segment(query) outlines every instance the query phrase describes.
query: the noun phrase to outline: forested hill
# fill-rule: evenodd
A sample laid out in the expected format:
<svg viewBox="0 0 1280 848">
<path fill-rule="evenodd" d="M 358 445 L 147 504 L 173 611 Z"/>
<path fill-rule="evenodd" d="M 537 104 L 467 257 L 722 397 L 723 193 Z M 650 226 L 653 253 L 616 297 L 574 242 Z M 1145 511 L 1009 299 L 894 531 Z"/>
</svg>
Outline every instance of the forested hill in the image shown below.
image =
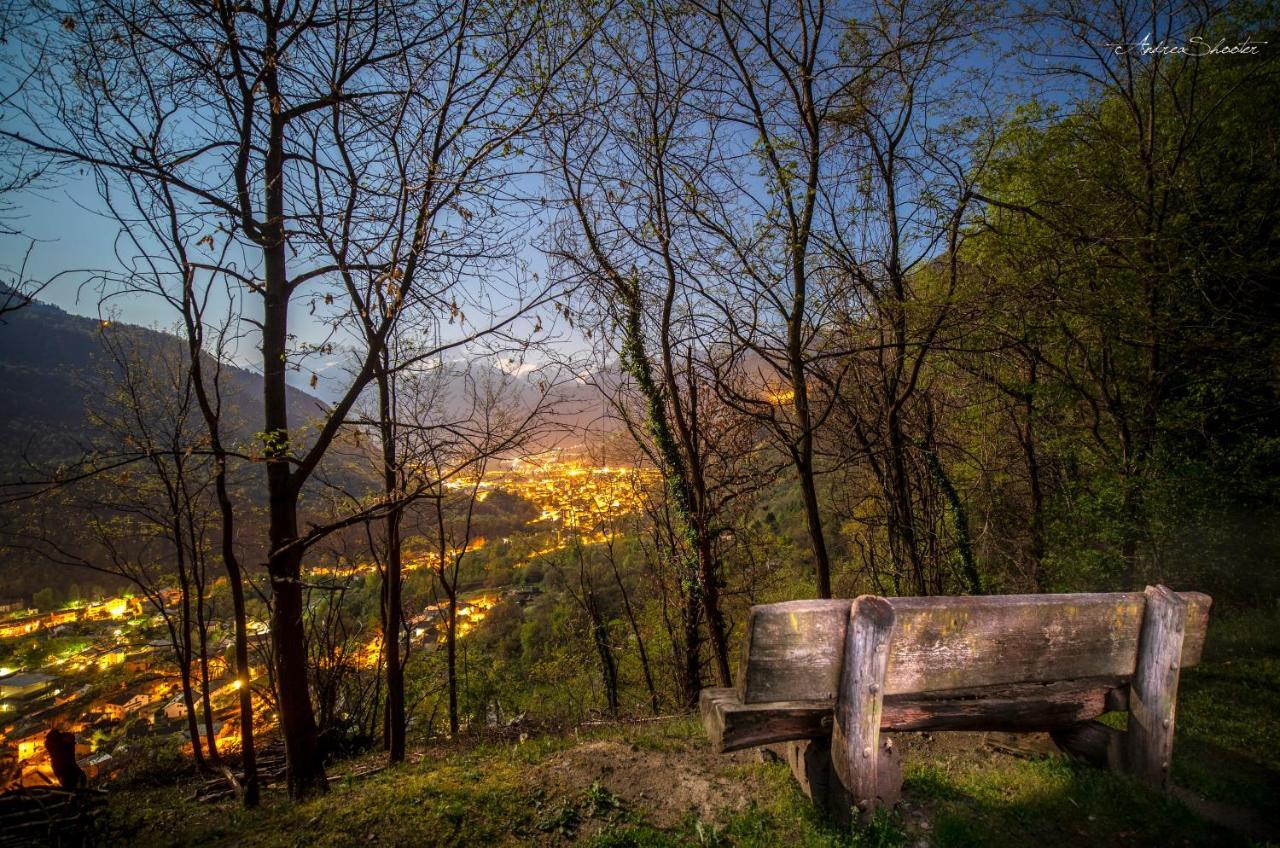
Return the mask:
<svg viewBox="0 0 1280 848">
<path fill-rule="evenodd" d="M 74 459 L 93 439 L 92 411 L 110 387 L 112 375 L 120 370 L 103 334 L 109 333 L 112 346 L 131 355 L 182 354 L 184 341 L 154 329 L 72 315 L 53 305 L 35 302 L 24 308 L 5 314 L 0 325 L 0 467 L 10 469 L 26 460 Z M 228 415 L 226 433 L 239 442 L 261 429 L 261 375 L 243 368 L 228 365 L 222 368 Z M 300 424 L 322 414 L 323 402 L 301 390 L 289 387 L 290 421 Z"/>
</svg>

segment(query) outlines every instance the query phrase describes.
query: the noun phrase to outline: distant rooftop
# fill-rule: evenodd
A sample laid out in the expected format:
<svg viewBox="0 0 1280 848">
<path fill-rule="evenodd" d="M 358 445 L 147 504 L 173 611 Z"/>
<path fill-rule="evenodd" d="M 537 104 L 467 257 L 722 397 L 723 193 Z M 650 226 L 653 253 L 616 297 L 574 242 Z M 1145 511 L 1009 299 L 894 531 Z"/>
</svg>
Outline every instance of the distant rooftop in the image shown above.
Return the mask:
<svg viewBox="0 0 1280 848">
<path fill-rule="evenodd" d="M 54 676 L 40 673 L 19 673 L 0 678 L 0 685 L 7 687 L 13 687 L 24 688 L 54 681 L 56 679 Z"/>
</svg>

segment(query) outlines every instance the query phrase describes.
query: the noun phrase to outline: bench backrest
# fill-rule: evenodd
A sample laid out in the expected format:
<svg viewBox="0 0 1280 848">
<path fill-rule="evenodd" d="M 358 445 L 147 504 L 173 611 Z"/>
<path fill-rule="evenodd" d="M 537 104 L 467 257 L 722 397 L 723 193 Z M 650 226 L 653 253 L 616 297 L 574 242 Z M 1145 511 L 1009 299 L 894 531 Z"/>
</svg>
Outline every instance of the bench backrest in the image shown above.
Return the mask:
<svg viewBox="0 0 1280 848">
<path fill-rule="evenodd" d="M 919 597 L 887 598 L 895 613 L 884 686 L 884 695 L 921 693 L 1020 683 L 1036 683 L 1096 677 L 1130 678 L 1134 673 L 1145 604 L 1144 593 L 1014 595 L 979 597 Z M 804 600 L 753 606 L 748 621 L 742 664 L 738 676 L 738 698 L 743 704 L 788 701 L 829 701 L 837 696 L 851 600 Z M 1181 666 L 1197 665 L 1203 648 L 1211 599 L 1200 592 L 1179 593 L 1188 605 Z"/>
</svg>

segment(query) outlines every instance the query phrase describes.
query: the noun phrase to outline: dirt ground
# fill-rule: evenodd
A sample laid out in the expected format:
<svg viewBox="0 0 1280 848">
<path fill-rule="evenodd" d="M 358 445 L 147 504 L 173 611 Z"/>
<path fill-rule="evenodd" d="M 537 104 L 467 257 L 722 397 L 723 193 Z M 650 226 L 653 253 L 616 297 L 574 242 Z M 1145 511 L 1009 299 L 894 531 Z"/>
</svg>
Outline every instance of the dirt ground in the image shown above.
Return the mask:
<svg viewBox="0 0 1280 848">
<path fill-rule="evenodd" d="M 530 777 L 552 797 L 580 797 L 594 782 L 614 794 L 629 808 L 645 810 L 654 826 L 673 827 L 691 814 L 702 819 L 714 819 L 721 813 L 742 810 L 762 788 L 755 776 L 726 774 L 733 765 L 759 761 L 759 755 L 752 751 L 721 755 L 714 754 L 704 745 L 685 750 L 657 751 L 620 741 L 606 740 L 585 744 L 556 754 L 535 768 Z"/>
</svg>

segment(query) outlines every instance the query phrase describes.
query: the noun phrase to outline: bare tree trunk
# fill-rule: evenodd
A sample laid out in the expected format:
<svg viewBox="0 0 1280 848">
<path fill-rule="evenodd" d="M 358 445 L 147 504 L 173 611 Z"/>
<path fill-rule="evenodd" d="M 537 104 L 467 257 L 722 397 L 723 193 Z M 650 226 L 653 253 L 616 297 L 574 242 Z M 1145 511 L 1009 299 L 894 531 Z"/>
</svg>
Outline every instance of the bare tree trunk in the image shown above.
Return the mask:
<svg viewBox="0 0 1280 848">
<path fill-rule="evenodd" d="M 890 515 L 889 532 L 898 542 L 893 546 L 898 560 L 894 564 L 897 569 L 907 568 L 917 595 L 929 595 L 924 564 L 921 557 L 916 530 L 916 519 L 906 455 L 907 446 L 898 417 L 891 411 L 887 420 L 889 457 L 888 468 Z"/>
<path fill-rule="evenodd" d="M 449 709 L 450 737 L 456 739 L 460 731 L 457 676 L 457 575 L 455 570 L 452 581 L 447 570 L 448 555 L 443 502 L 444 493 L 443 488 L 435 502 L 436 509 L 439 576 L 440 582 L 447 599 L 446 634 L 446 680 Z"/>
<path fill-rule="evenodd" d="M 586 577 L 583 587 L 584 592 L 583 603 L 591 624 L 593 642 L 601 664 L 602 682 L 609 716 L 617 717 L 619 710 L 617 664 L 608 637 L 608 628 L 599 608 L 590 580 Z"/>
<path fill-rule="evenodd" d="M 679 526 L 679 539 L 687 548 L 684 552 L 673 533 L 672 555 L 690 574 L 681 578 L 686 582 L 684 598 L 687 607 L 705 608 L 704 574 L 711 568 L 710 562 L 701 558 L 710 548 L 704 546 L 694 513 L 695 500 L 684 458 L 679 449 L 666 414 L 663 393 L 654 379 L 652 365 L 644 345 L 641 323 L 641 305 L 638 293 L 632 289 L 627 296 L 622 353 L 624 366 L 636 382 L 646 404 L 647 423 L 661 458 L 664 479 Z M 696 633 L 698 615 L 687 608 L 683 613 L 685 624 L 686 662 L 684 678 L 686 703 L 696 704 L 701 684 L 696 646 L 701 642 Z M 724 637 L 721 631 L 718 641 L 723 646 Z M 689 631 L 691 621 L 695 631 Z M 727 659 L 724 668 L 727 675 Z"/>
<path fill-rule="evenodd" d="M 1041 567 L 1046 548 L 1044 521 L 1044 498 L 1040 464 L 1036 441 L 1034 393 L 1038 375 L 1038 361 L 1034 354 L 1030 360 L 1029 385 L 1023 396 L 1025 428 L 1018 428 L 1019 440 L 1024 453 L 1030 497 L 1030 525 L 1029 566 L 1033 591 L 1042 591 Z"/>
<path fill-rule="evenodd" d="M 458 697 L 457 655 L 457 603 L 456 594 L 451 591 L 448 595 L 448 609 L 446 640 L 447 681 L 449 713 L 450 736 L 455 739 L 459 736 L 460 728 Z"/>
<path fill-rule="evenodd" d="M 716 666 L 719 685 L 727 687 L 733 684 L 729 665 L 726 627 L 719 599 L 719 576 L 714 559 L 711 542 L 705 529 L 700 527 L 698 534 L 698 557 L 703 606 L 707 622 L 707 630 Z"/>
<path fill-rule="evenodd" d="M 816 590 L 819 598 L 831 598 L 830 563 L 826 546 L 812 463 L 813 459 L 812 434 L 809 433 L 801 437 L 795 460 L 795 467 L 799 479 L 806 517 L 806 522 L 814 556 Z"/>
<path fill-rule="evenodd" d="M 263 81 L 270 112 L 264 175 L 266 220 L 262 226 L 264 266 L 264 316 L 262 325 L 264 425 L 269 515 L 270 554 L 268 563 L 273 599 L 271 630 L 273 638 L 280 703 L 281 728 L 285 743 L 290 797 L 298 799 L 328 791 L 323 762 L 317 742 L 317 727 L 309 693 L 301 573 L 302 548 L 298 547 L 298 492 L 287 458 L 290 450 L 286 379 L 288 352 L 288 315 L 291 287 L 286 268 L 284 188 L 284 120 L 275 57 L 277 51 L 275 17 L 267 17 Z"/>
<path fill-rule="evenodd" d="M 317 740 L 317 729 L 309 691 L 301 577 L 301 550 L 297 545 L 297 494 L 287 461 L 288 437 L 285 373 L 287 350 L 287 298 L 282 240 L 265 249 L 267 292 L 263 329 L 265 422 L 269 508 L 269 535 L 271 550 L 268 564 L 273 600 L 271 626 L 279 692 L 281 728 L 285 743 L 291 797 L 302 798 L 328 790 Z M 269 208 L 274 207 L 273 219 L 279 221 L 284 209 L 279 191 L 269 191 Z M 282 145 L 268 159 L 282 165 Z M 282 168 L 275 169 L 274 180 L 282 180 Z"/>
<path fill-rule="evenodd" d="M 597 601 L 580 538 L 573 542 L 574 554 L 578 567 L 578 577 L 579 593 L 569 592 L 587 615 L 591 630 L 592 640 L 601 665 L 601 675 L 608 715 L 616 718 L 619 709 L 618 690 L 617 665 L 609 639 L 608 627 Z"/>
<path fill-rule="evenodd" d="M 698 703 L 702 686 L 701 675 L 700 648 L 701 644 L 700 619 L 701 606 L 687 600 L 682 610 L 683 622 L 683 661 L 682 674 L 680 680 L 685 709 L 695 709 Z"/>
<path fill-rule="evenodd" d="M 197 613 L 197 631 L 199 642 L 198 658 L 200 665 L 202 704 L 204 714 L 206 735 L 206 743 L 210 760 L 216 765 L 220 763 L 220 757 L 216 744 L 213 726 L 213 712 L 211 702 L 209 679 L 207 642 L 207 625 L 204 620 L 202 599 L 198 594 L 196 607 Z"/>
<path fill-rule="evenodd" d="M 816 487 L 814 460 L 814 424 L 809 402 L 808 379 L 803 338 L 807 293 L 806 245 L 813 213 L 812 204 L 817 177 L 815 157 L 810 163 L 810 189 L 804 204 L 803 221 L 792 248 L 792 309 L 787 321 L 787 362 L 793 395 L 793 405 L 799 430 L 791 454 L 800 485 L 806 517 L 806 523 L 814 557 L 816 590 L 819 598 L 831 598 L 830 558 L 827 548 Z M 806 97 L 806 106 L 812 108 L 810 100 Z"/>
<path fill-rule="evenodd" d="M 593 640 L 601 662 L 602 678 L 608 713 L 612 717 L 616 718 L 619 712 L 617 669 L 616 661 L 608 641 L 608 628 L 601 615 L 593 595 L 589 593 L 587 599 L 588 612 L 592 627 Z"/>
<path fill-rule="evenodd" d="M 402 588 L 402 562 L 401 511 L 393 508 L 385 519 L 386 546 L 385 583 L 383 594 L 383 637 L 386 665 L 387 698 L 385 727 L 389 763 L 403 762 L 405 755 L 406 717 L 404 695 L 404 671 L 401 658 Z M 400 489 L 397 477 L 398 465 L 391 378 L 388 369 L 389 357 L 384 347 L 381 366 L 377 375 L 379 399 L 379 419 L 383 465 L 384 496 L 389 504 L 396 499 Z"/>
<path fill-rule="evenodd" d="M 608 544 L 608 557 L 615 580 L 620 592 L 626 614 L 636 642 L 643 674 L 650 699 L 650 706 L 652 714 L 656 717 L 660 712 L 660 703 L 653 679 L 647 650 L 631 603 L 629 594 L 621 578 L 614 553 L 612 536 Z"/>
<path fill-rule="evenodd" d="M 192 743 L 193 757 L 199 770 L 203 771 L 207 768 L 201 744 L 197 721 L 197 712 L 191 678 L 191 665 L 190 588 L 185 569 L 180 566 L 179 571 L 180 587 L 180 607 L 178 632 L 174 634 L 175 657 L 179 668 L 179 675 L 183 701 L 186 708 L 188 731 Z"/>
<path fill-rule="evenodd" d="M 401 514 L 394 510 L 386 519 L 388 544 L 386 609 L 384 616 L 384 641 L 387 670 L 387 712 L 389 761 L 393 763 L 401 762 L 405 759 L 406 741 L 406 722 L 404 668 L 401 651 L 402 607 L 402 561 Z"/>
<path fill-rule="evenodd" d="M 241 684 L 238 689 L 242 755 L 244 774 L 243 785 L 243 805 L 248 808 L 256 807 L 260 799 L 259 779 L 257 770 L 250 666 L 248 652 L 247 616 L 242 576 L 238 558 L 234 551 L 231 503 L 226 491 L 225 478 L 225 460 L 218 456 L 219 471 L 215 482 L 218 498 L 223 515 L 222 544 L 224 566 L 227 570 L 232 599 L 235 624 L 234 635 L 234 649 L 236 661 L 236 675 Z"/>
<path fill-rule="evenodd" d="M 208 432 L 214 463 L 214 489 L 220 517 L 220 549 L 232 600 L 234 627 L 235 674 L 241 685 L 238 691 L 243 769 L 242 802 L 246 808 L 256 807 L 261 799 L 257 772 L 252 703 L 251 676 L 248 648 L 247 615 L 242 572 L 235 546 L 234 509 L 227 485 L 227 453 L 221 441 L 221 406 L 213 401 L 218 394 L 218 374 L 215 368 L 212 397 L 204 378 L 203 324 L 191 287 L 192 271 L 187 269 L 183 297 L 183 315 L 187 330 L 188 357 L 193 387 Z"/>
</svg>

